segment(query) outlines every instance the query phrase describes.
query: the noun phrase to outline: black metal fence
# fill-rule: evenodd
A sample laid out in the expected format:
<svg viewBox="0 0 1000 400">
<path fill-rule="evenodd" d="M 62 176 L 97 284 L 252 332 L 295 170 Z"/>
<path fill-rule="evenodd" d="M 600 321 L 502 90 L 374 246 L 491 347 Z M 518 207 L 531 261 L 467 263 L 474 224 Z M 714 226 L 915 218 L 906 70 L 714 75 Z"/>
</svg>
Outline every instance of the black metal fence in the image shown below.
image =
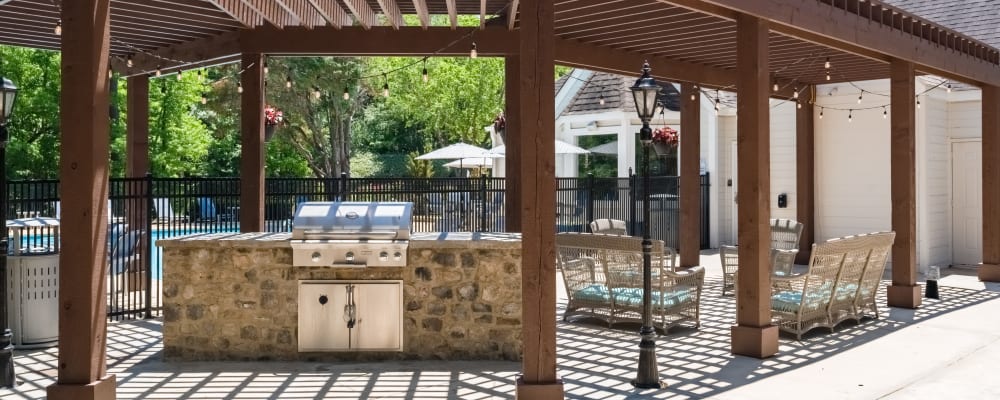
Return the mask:
<svg viewBox="0 0 1000 400">
<path fill-rule="evenodd" d="M 154 244 L 156 240 L 182 235 L 239 231 L 239 178 L 145 178 L 110 179 L 108 209 L 108 316 L 114 320 L 157 316 L 161 307 L 162 253 Z M 265 229 L 270 232 L 289 232 L 297 204 L 308 201 L 405 201 L 414 203 L 413 230 L 417 232 L 505 231 L 504 217 L 505 203 L 504 178 L 350 178 L 344 177 L 327 179 L 295 178 L 272 178 L 265 181 Z M 590 221 L 600 218 L 627 220 L 629 234 L 639 234 L 642 228 L 640 179 L 633 176 L 628 178 L 558 178 L 556 220 L 558 232 L 586 232 Z M 61 218 L 59 181 L 12 181 L 8 183 L 9 208 L 6 212 L 7 219 L 41 217 Z M 651 182 L 651 236 L 676 249 L 679 239 L 678 177 L 652 177 Z M 701 175 L 702 227 L 701 248 L 708 247 L 709 176 Z M 20 249 L 45 248 L 45 241 L 52 241 L 51 236 L 29 233 L 20 235 L 11 245 Z"/>
</svg>

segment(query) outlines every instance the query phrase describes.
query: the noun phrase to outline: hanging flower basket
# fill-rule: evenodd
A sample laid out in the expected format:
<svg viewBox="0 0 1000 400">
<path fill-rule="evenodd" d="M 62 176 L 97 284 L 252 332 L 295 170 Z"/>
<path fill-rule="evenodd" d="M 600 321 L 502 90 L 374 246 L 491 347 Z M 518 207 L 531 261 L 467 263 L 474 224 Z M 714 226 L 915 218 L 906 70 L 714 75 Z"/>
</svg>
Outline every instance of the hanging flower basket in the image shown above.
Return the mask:
<svg viewBox="0 0 1000 400">
<path fill-rule="evenodd" d="M 264 110 L 264 141 L 266 142 L 270 140 L 274 133 L 276 128 L 283 120 L 283 112 L 271 106 L 266 106 Z"/>
<path fill-rule="evenodd" d="M 677 131 L 669 127 L 664 126 L 664 127 L 653 130 L 652 141 L 653 148 L 658 156 L 667 156 L 675 154 L 679 139 Z"/>
</svg>

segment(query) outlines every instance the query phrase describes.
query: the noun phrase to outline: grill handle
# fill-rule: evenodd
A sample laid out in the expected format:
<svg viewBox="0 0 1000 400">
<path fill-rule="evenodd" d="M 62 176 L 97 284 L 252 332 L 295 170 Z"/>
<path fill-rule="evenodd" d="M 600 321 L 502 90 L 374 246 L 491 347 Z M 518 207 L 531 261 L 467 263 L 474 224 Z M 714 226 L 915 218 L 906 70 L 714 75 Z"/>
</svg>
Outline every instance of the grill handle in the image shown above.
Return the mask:
<svg viewBox="0 0 1000 400">
<path fill-rule="evenodd" d="M 354 231 L 333 231 L 311 230 L 302 230 L 302 236 L 311 240 L 321 240 L 325 239 L 332 240 L 346 240 L 369 239 L 386 239 L 390 240 L 395 239 L 399 236 L 397 232 L 385 231 L 372 232 Z"/>
</svg>

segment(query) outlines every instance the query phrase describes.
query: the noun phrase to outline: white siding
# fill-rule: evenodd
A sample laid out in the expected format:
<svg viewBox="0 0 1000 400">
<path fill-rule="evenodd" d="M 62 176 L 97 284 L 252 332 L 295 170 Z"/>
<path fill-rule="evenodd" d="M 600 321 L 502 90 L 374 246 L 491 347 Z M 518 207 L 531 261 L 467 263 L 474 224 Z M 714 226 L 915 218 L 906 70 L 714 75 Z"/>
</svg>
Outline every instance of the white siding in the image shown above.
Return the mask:
<svg viewBox="0 0 1000 400">
<path fill-rule="evenodd" d="M 951 138 L 959 139 L 968 138 L 981 138 L 982 120 L 981 116 L 982 112 L 982 108 L 981 101 L 965 101 L 948 103 L 947 110 L 948 132 Z"/>
<path fill-rule="evenodd" d="M 952 257 L 951 242 L 952 235 L 950 194 L 951 190 L 950 161 L 950 142 L 948 136 L 948 106 L 945 100 L 937 97 L 937 90 L 933 95 L 921 96 L 922 107 L 918 112 L 918 141 L 917 145 L 918 161 L 918 173 L 917 188 L 918 192 L 917 215 L 918 231 L 917 235 L 918 261 L 921 272 L 925 272 L 927 266 L 933 265 L 944 266 L 950 265 Z"/>
<path fill-rule="evenodd" d="M 736 178 L 731 168 L 731 161 L 735 156 L 731 150 L 732 142 L 736 140 L 736 118 L 732 115 L 719 117 L 718 129 L 720 138 L 718 142 L 719 166 L 719 183 L 717 193 L 720 200 L 717 204 L 719 219 L 718 227 L 720 244 L 732 244 L 737 242 L 733 234 L 735 217 L 733 213 L 733 195 L 730 185 Z"/>
</svg>

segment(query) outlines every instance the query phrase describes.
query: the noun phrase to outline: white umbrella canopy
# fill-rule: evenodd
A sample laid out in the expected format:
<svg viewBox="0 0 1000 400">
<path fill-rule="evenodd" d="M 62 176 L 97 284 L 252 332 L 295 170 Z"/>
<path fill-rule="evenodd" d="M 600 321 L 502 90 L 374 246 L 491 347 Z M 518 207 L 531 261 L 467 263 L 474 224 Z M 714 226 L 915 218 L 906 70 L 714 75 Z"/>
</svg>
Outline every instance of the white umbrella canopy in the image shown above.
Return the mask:
<svg viewBox="0 0 1000 400">
<path fill-rule="evenodd" d="M 490 156 L 490 151 L 479 147 L 460 142 L 430 152 L 416 157 L 419 160 L 446 159 L 481 158 Z"/>
<path fill-rule="evenodd" d="M 593 153 L 608 155 L 618 155 L 618 141 L 613 141 L 608 143 L 603 144 L 587 149 Z"/>
<path fill-rule="evenodd" d="M 556 139 L 555 142 L 555 154 L 589 154 L 590 151 L 569 143 Z M 502 158 L 505 154 L 505 145 L 501 145 L 490 150 L 491 157 L 496 158 Z"/>
<path fill-rule="evenodd" d="M 493 162 L 491 158 L 474 157 L 476 158 L 465 158 L 444 164 L 445 167 L 474 169 L 477 168 L 493 168 Z"/>
</svg>

